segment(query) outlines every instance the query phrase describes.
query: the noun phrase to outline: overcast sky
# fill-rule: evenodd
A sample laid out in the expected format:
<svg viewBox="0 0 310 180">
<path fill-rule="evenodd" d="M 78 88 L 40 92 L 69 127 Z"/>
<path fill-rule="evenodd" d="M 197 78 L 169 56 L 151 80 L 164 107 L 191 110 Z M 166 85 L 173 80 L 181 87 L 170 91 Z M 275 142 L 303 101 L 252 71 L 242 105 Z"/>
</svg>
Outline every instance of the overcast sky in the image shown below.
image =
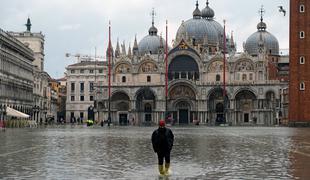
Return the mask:
<svg viewBox="0 0 310 180">
<path fill-rule="evenodd" d="M 97 46 L 97 55 L 104 55 L 107 46 L 108 34 L 108 23 L 111 19 L 112 29 L 112 39 L 114 48 L 118 37 L 121 42 L 125 41 L 127 50 L 130 42 L 132 44 L 136 33 L 138 41 L 148 34 L 148 30 L 151 25 L 151 12 L 153 7 L 156 13 L 155 24 L 159 32 L 165 34 L 165 21 L 167 18 L 169 25 L 169 45 L 175 37 L 178 28 L 182 21 L 192 18 L 192 13 L 195 8 L 195 0 L 85 0 L 1 0 L 0 15 L 0 28 L 6 31 L 26 31 L 25 25 L 28 15 L 31 19 L 32 25 L 32 32 L 38 32 L 42 31 L 45 36 L 45 70 L 54 78 L 58 78 L 62 77 L 67 65 L 77 61 L 73 58 L 66 58 L 65 53 L 77 54 L 75 53 L 94 55 Z M 256 26 L 260 18 L 258 11 L 263 4 L 266 12 L 263 19 L 267 24 L 267 30 L 278 38 L 280 45 L 280 49 L 288 49 L 289 45 L 289 0 L 209 0 L 210 6 L 215 12 L 215 20 L 222 24 L 225 18 L 227 22 L 227 33 L 233 31 L 234 37 L 237 43 L 238 51 L 243 51 L 242 43 L 253 33 L 257 31 Z M 287 13 L 286 17 L 278 11 L 278 6 L 283 6 Z M 206 7 L 206 0 L 199 0 L 199 9 Z"/>
</svg>

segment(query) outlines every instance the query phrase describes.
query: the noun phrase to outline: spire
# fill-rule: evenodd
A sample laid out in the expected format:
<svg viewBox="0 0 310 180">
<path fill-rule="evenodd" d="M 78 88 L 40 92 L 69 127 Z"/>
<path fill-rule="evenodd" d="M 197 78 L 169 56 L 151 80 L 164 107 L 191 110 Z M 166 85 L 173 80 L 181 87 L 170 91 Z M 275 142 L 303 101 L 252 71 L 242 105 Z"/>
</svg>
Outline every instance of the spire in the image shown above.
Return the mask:
<svg viewBox="0 0 310 180">
<path fill-rule="evenodd" d="M 208 8 L 209 4 L 209 0 L 207 0 L 206 4 Z"/>
<path fill-rule="evenodd" d="M 117 43 L 115 53 L 115 57 L 119 57 L 120 55 L 120 51 L 119 40 L 117 37 Z"/>
<path fill-rule="evenodd" d="M 126 56 L 126 51 L 125 42 L 124 40 L 122 46 L 121 44 L 122 50 L 122 55 Z"/>
<path fill-rule="evenodd" d="M 133 50 L 138 49 L 138 45 L 136 35 L 135 36 L 134 45 L 133 46 Z"/>
<path fill-rule="evenodd" d="M 130 43 L 129 42 L 128 54 L 127 54 L 130 59 L 132 56 L 132 52 Z"/>
<path fill-rule="evenodd" d="M 152 17 L 152 25 L 149 30 L 149 35 L 157 35 L 158 30 L 157 29 L 154 25 L 154 19 L 156 14 L 155 13 L 154 9 L 153 7 L 151 15 Z"/>
<path fill-rule="evenodd" d="M 265 12 L 263 5 L 262 4 L 260 11 L 259 9 L 260 18 L 261 16 L 260 21 L 257 26 L 258 31 L 265 31 L 267 27 L 266 23 L 263 22 L 263 16 Z"/>
<path fill-rule="evenodd" d="M 154 7 L 152 10 L 151 16 L 152 14 L 152 26 L 154 26 L 154 22 L 155 14 Z"/>
<path fill-rule="evenodd" d="M 199 9 L 199 5 L 198 0 L 196 2 L 196 8 L 193 13 L 193 18 L 196 19 L 200 19 L 201 17 L 201 11 Z"/>
<path fill-rule="evenodd" d="M 32 25 L 29 17 L 28 16 L 27 23 L 25 25 L 27 28 L 27 32 L 30 32 L 31 31 L 31 27 Z"/>
<path fill-rule="evenodd" d="M 261 17 L 260 21 L 263 22 L 263 16 L 265 12 L 263 5 L 262 5 L 260 10 L 259 11 Z"/>
<path fill-rule="evenodd" d="M 230 42 L 231 40 L 231 45 L 235 45 L 234 44 L 233 31 L 231 31 L 231 39 Z"/>
</svg>

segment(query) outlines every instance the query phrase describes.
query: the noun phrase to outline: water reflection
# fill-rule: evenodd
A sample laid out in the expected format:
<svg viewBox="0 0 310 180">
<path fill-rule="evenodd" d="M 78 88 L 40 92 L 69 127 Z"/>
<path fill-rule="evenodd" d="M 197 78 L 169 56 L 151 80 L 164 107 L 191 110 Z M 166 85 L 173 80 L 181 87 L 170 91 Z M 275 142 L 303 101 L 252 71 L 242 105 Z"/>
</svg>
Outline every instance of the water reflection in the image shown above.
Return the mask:
<svg viewBox="0 0 310 180">
<path fill-rule="evenodd" d="M 31 179 L 158 179 L 157 166 L 157 160 L 151 146 L 150 137 L 155 127 L 123 127 L 103 128 L 62 127 L 58 128 L 38 129 L 11 129 L 0 133 L 0 178 Z M 286 179 L 309 178 L 310 174 L 308 170 L 310 166 L 310 134 L 307 129 L 275 128 L 239 128 L 235 127 L 223 128 L 195 127 L 188 128 L 174 127 L 175 145 L 172 151 L 172 174 L 169 179 Z"/>
</svg>

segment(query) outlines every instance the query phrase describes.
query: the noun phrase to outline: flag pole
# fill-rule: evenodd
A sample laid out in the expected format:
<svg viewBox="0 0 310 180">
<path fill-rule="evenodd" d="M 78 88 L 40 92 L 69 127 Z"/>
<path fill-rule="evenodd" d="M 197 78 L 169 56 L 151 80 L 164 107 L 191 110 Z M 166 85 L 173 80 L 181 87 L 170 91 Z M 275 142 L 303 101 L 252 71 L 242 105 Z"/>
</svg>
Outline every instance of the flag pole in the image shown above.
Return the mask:
<svg viewBox="0 0 310 180">
<path fill-rule="evenodd" d="M 166 20 L 166 36 L 165 51 L 165 120 L 167 120 L 168 116 L 167 108 L 168 106 L 168 61 L 167 63 L 168 59 L 167 56 L 168 58 L 168 20 Z"/>
<path fill-rule="evenodd" d="M 223 38 L 224 36 L 223 44 L 224 42 L 223 49 L 223 96 L 224 112 L 224 122 L 226 122 L 225 112 L 226 110 L 226 21 L 224 18 L 224 33 Z"/>
<path fill-rule="evenodd" d="M 109 20 L 109 34 L 108 51 L 108 126 L 110 126 L 111 120 L 111 23 Z"/>
</svg>

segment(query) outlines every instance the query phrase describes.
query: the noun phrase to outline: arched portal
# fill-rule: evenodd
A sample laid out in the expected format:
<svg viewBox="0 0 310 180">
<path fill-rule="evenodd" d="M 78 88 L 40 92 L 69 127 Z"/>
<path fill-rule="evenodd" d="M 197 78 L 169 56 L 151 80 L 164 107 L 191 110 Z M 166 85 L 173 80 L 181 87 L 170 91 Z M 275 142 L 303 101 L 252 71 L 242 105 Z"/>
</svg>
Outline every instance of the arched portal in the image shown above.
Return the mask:
<svg viewBox="0 0 310 180">
<path fill-rule="evenodd" d="M 170 109 L 173 116 L 173 119 L 180 124 L 188 124 L 194 120 L 195 119 L 197 119 L 197 113 L 194 109 L 193 105 L 195 104 L 196 98 L 196 94 L 194 90 L 192 88 L 185 84 L 181 84 L 174 86 L 169 92 L 169 99 L 172 103 L 171 105 L 171 109 Z"/>
<path fill-rule="evenodd" d="M 199 80 L 199 67 L 196 61 L 191 57 L 187 55 L 179 55 L 181 56 L 177 56 L 173 59 L 169 65 L 168 72 L 168 76 L 169 80 L 178 79 L 184 79 L 195 80 Z"/>
<path fill-rule="evenodd" d="M 227 95 L 224 97 L 223 89 L 221 88 L 216 88 L 210 91 L 208 98 L 208 108 L 210 113 L 209 114 L 209 118 L 211 121 L 213 123 L 217 125 L 217 124 L 221 124 L 226 123 L 226 119 L 225 115 L 227 110 L 229 106 L 229 99 Z"/>
<path fill-rule="evenodd" d="M 140 121 L 144 122 L 149 123 L 151 122 L 153 118 L 152 115 L 153 111 L 155 108 L 156 101 L 155 100 L 155 95 L 151 89 L 149 88 L 142 88 L 138 90 L 136 94 L 136 109 L 138 112 Z"/>
<path fill-rule="evenodd" d="M 252 116 L 252 114 L 251 114 L 254 109 L 254 105 L 256 100 L 257 99 L 255 94 L 249 90 L 243 90 L 239 92 L 238 92 L 235 97 L 236 107 L 235 105 L 237 112 L 237 123 L 241 121 L 241 123 L 249 123 Z"/>
<path fill-rule="evenodd" d="M 113 110 L 117 112 L 116 115 L 118 119 L 120 125 L 127 125 L 128 123 L 128 113 L 130 105 L 130 99 L 128 95 L 126 93 L 122 92 L 117 92 L 113 94 L 111 98 L 111 106 Z"/>
</svg>

